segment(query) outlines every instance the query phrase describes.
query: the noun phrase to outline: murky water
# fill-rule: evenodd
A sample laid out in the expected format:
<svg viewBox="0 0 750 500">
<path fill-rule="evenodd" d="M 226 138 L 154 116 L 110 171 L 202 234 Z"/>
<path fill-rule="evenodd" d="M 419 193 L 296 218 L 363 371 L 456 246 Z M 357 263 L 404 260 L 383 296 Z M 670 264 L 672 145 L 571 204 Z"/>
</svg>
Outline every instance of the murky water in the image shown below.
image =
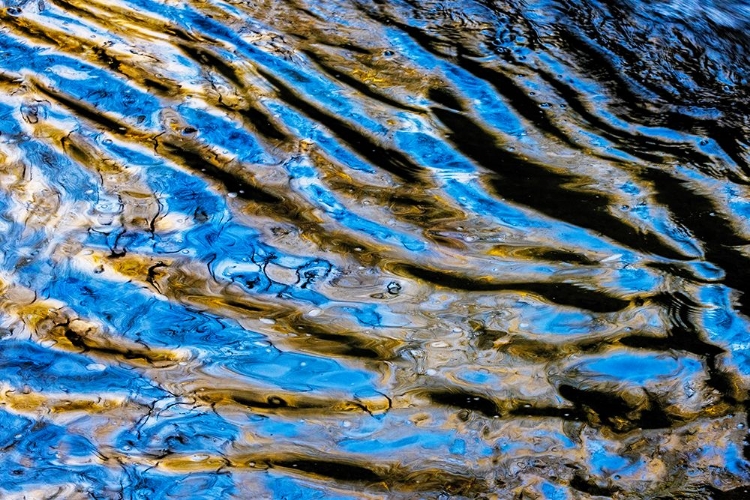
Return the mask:
<svg viewBox="0 0 750 500">
<path fill-rule="evenodd" d="M 750 480 L 746 426 L 750 368 L 750 91 L 750 2 L 682 0 L 497 0 L 0 0 L 0 495 L 4 498 L 742 498 Z"/>
</svg>

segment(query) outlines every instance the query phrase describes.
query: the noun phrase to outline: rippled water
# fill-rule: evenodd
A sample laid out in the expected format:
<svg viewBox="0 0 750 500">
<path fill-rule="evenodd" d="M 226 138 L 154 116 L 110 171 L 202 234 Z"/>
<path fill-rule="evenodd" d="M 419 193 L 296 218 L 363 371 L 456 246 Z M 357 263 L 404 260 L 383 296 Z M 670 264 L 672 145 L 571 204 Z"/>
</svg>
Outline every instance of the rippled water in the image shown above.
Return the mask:
<svg viewBox="0 0 750 500">
<path fill-rule="evenodd" d="M 496 0 L 0 0 L 0 495 L 4 498 L 742 498 L 750 480 L 747 416 L 750 384 L 750 138 L 750 4 L 745 0 Z"/>
</svg>

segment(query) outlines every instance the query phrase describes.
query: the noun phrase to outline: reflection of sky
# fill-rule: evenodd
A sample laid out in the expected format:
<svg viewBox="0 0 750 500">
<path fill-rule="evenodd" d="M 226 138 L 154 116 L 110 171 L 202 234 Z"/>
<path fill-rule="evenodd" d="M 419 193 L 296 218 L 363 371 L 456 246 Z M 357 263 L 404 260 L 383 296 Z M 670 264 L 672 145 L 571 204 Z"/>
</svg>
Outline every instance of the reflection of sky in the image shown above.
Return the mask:
<svg viewBox="0 0 750 500">
<path fill-rule="evenodd" d="M 668 355 L 621 353 L 612 353 L 605 356 L 599 357 L 586 361 L 577 365 L 577 369 L 594 377 L 599 377 L 615 381 L 627 381 L 641 385 L 648 383 L 679 376 L 689 378 L 691 374 L 702 372 L 702 367 L 699 361 L 688 358 L 676 359 Z"/>
<path fill-rule="evenodd" d="M 299 479 L 300 478 L 287 477 L 273 471 L 269 471 L 269 473 L 264 475 L 262 482 L 267 485 L 269 492 L 273 492 L 274 497 L 281 498 L 315 500 L 356 500 L 362 497 L 358 495 L 348 495 L 333 491 L 329 488 Z"/>
<path fill-rule="evenodd" d="M 43 393 L 51 390 L 53 394 L 81 393 L 105 395 L 109 394 L 146 400 L 166 396 L 165 392 L 157 388 L 151 381 L 134 371 L 115 366 L 102 367 L 93 359 L 83 354 L 64 352 L 44 348 L 33 342 L 23 341 L 3 340 L 0 344 L 0 380 L 15 390 L 26 387 L 33 391 Z"/>
<path fill-rule="evenodd" d="M 631 462 L 618 454 L 618 453 L 610 450 L 608 446 L 599 442 L 591 440 L 586 440 L 586 446 L 587 450 L 591 457 L 592 471 L 596 474 L 602 477 L 611 477 L 611 475 L 624 470 Z"/>
<path fill-rule="evenodd" d="M 221 356 L 221 347 L 238 342 L 245 342 L 250 338 L 259 338 L 258 334 L 235 327 L 233 320 L 215 318 L 208 314 L 201 314 L 179 305 L 154 298 L 141 287 L 132 283 L 108 283 L 98 280 L 89 280 L 71 273 L 67 278 L 60 276 L 46 287 L 45 291 L 50 298 L 65 299 L 70 306 L 84 317 L 105 318 L 118 334 L 152 345 L 161 345 L 174 348 L 184 346 L 212 354 L 213 363 L 230 367 L 233 371 L 251 378 L 265 381 L 292 390 L 352 389 L 357 390 L 371 387 L 372 375 L 342 366 L 336 361 L 303 354 L 282 352 L 271 346 L 256 346 L 252 349 Z M 128 304 L 128 308 L 123 310 L 122 303 Z"/>
<path fill-rule="evenodd" d="M 18 72 L 33 70 L 49 79 L 58 89 L 74 98 L 101 108 L 111 110 L 122 116 L 129 117 L 142 115 L 146 120 L 140 125 L 146 129 L 156 125 L 153 121 L 162 107 L 162 103 L 151 95 L 123 82 L 121 78 L 115 78 L 111 73 L 71 57 L 43 52 L 8 35 L 0 32 L 0 44 L 3 48 L 3 69 Z M 86 75 L 84 79 L 66 77 L 64 73 L 48 70 L 57 66 L 61 66 Z"/>
<path fill-rule="evenodd" d="M 4 450 L 0 457 L 0 483 L 5 491 L 20 493 L 27 491 L 31 485 L 58 485 L 57 490 L 61 484 L 79 484 L 83 481 L 89 484 L 118 484 L 119 480 L 114 470 L 85 462 L 77 464 L 67 456 L 61 456 L 57 450 L 69 450 L 74 456 L 91 458 L 97 455 L 97 447 L 85 437 L 70 432 L 67 427 L 24 417 L 0 409 L 0 445 Z"/>
</svg>

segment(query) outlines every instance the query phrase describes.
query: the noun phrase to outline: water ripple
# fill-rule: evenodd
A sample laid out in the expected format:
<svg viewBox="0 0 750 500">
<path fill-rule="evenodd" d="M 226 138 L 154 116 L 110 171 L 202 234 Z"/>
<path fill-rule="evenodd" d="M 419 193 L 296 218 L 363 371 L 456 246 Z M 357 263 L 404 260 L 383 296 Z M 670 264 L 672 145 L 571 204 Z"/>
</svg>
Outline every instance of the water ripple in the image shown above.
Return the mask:
<svg viewBox="0 0 750 500">
<path fill-rule="evenodd" d="M 544 0 L 537 1 L 287 0 L 280 1 L 0 0 L 0 398 L 1 496 L 9 498 L 563 498 L 622 497 L 739 498 L 750 483 L 746 428 L 750 367 L 748 304 L 750 181 L 747 2 Z"/>
</svg>

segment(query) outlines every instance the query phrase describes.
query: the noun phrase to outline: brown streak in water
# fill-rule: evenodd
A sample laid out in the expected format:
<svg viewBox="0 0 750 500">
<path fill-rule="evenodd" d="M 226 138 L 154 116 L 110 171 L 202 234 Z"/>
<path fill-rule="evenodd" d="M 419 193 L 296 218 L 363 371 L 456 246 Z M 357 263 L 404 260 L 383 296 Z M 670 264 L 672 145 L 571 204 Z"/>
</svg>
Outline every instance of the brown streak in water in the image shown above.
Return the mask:
<svg viewBox="0 0 750 500">
<path fill-rule="evenodd" d="M 147 406 L 136 403 L 122 396 L 116 397 L 104 395 L 94 396 L 89 399 L 80 395 L 37 393 L 23 391 L 6 387 L 0 387 L 0 405 L 22 414 L 39 414 L 46 415 L 51 414 L 54 419 L 55 414 L 79 413 L 96 414 L 117 412 L 142 412 Z"/>
<path fill-rule="evenodd" d="M 125 363 L 143 367 L 166 367 L 189 358 L 188 351 L 156 349 L 113 335 L 95 324 L 76 318 L 75 314 L 62 309 L 53 309 L 41 302 L 36 302 L 20 310 L 19 314 L 33 331 L 38 342 L 53 341 L 55 348 L 75 352 L 86 352 L 109 360 L 113 358 Z"/>
<path fill-rule="evenodd" d="M 229 406 L 249 409 L 254 412 L 283 415 L 290 413 L 296 415 L 311 414 L 317 414 L 321 411 L 328 413 L 366 412 L 372 414 L 381 414 L 388 411 L 391 406 L 391 402 L 386 396 L 365 398 L 354 400 L 349 400 L 342 396 L 342 399 L 331 399 L 328 395 L 324 397 L 304 396 L 294 393 L 286 393 L 282 391 L 251 391 L 244 389 L 223 390 L 210 388 L 198 388 L 191 392 L 200 400 L 213 406 L 224 407 Z"/>
</svg>

